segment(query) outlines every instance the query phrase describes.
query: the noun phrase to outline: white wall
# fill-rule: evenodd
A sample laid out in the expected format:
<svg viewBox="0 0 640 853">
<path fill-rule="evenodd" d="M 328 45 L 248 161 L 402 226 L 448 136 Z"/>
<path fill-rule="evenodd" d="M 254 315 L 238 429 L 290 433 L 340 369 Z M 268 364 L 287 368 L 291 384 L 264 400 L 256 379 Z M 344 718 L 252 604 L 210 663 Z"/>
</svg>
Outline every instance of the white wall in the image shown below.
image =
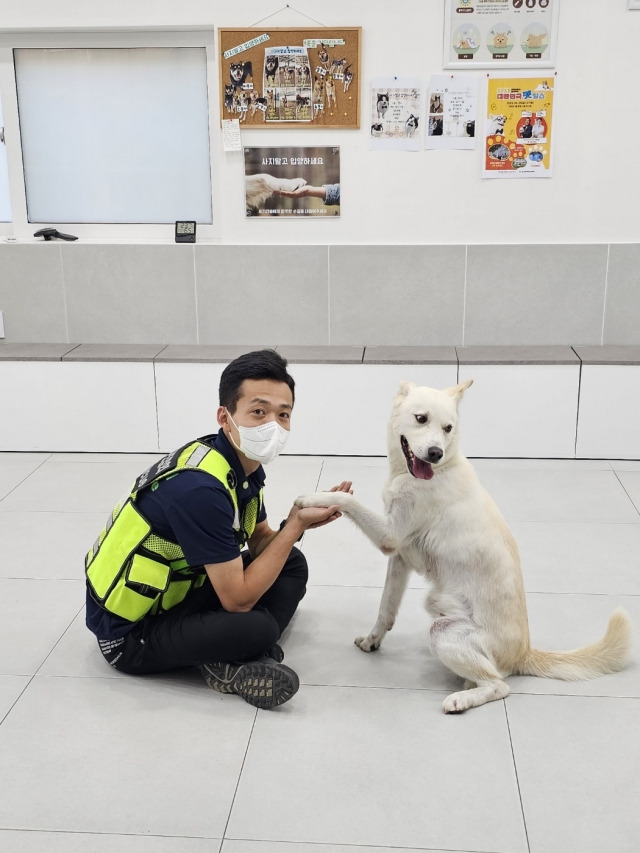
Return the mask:
<svg viewBox="0 0 640 853">
<path fill-rule="evenodd" d="M 481 152 L 448 152 L 386 153 L 370 151 L 367 120 L 359 131 L 242 131 L 245 145 L 340 144 L 342 165 L 342 218 L 318 222 L 245 219 L 242 183 L 243 163 L 242 153 L 223 153 L 217 122 L 212 143 L 214 166 L 214 215 L 219 225 L 217 237 L 222 243 L 414 244 L 621 243 L 637 241 L 637 190 L 640 171 L 634 145 L 640 131 L 640 112 L 637 108 L 638 48 L 640 41 L 640 11 L 627 11 L 627 0 L 561 0 L 554 123 L 555 176 L 547 181 L 480 181 Z M 128 27 L 249 26 L 270 15 L 260 28 L 314 25 L 312 18 L 330 26 L 359 25 L 363 27 L 362 85 L 363 109 L 367 113 L 369 80 L 376 75 L 411 75 L 420 77 L 425 87 L 431 74 L 442 72 L 443 0 L 397 0 L 392 4 L 373 3 L 369 0 L 326 0 L 321 4 L 296 4 L 310 19 L 290 8 L 274 16 L 281 3 L 247 0 L 240 4 L 193 0 L 170 2 L 159 0 L 112 0 L 107 4 L 88 3 L 84 0 L 32 0 L 28 3 L 0 0 L 0 29 L 38 28 Z M 217 91 L 210 106 L 218 111 Z"/>
</svg>

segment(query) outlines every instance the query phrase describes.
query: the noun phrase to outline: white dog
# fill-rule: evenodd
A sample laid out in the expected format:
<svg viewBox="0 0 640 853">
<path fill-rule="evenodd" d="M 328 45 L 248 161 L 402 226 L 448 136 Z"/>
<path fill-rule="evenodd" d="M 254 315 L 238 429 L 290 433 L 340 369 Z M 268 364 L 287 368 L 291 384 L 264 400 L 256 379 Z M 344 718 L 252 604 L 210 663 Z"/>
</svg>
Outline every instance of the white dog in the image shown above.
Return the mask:
<svg viewBox="0 0 640 853">
<path fill-rule="evenodd" d="M 268 174 L 245 175 L 246 201 L 247 209 L 259 209 L 269 197 L 275 192 L 282 190 L 291 192 L 307 184 L 307 180 L 301 178 L 288 179 L 282 178 L 278 178 Z"/>
<path fill-rule="evenodd" d="M 507 118 L 505 115 L 497 115 L 489 114 L 486 125 L 486 137 L 498 134 L 504 134 L 504 129 Z"/>
<path fill-rule="evenodd" d="M 576 681 L 621 670 L 627 661 L 631 639 L 630 617 L 620 607 L 613 613 L 605 636 L 595 644 L 572 652 L 543 652 L 530 647 L 524 587 L 516 543 L 496 505 L 481 485 L 471 464 L 458 449 L 458 405 L 471 381 L 441 391 L 403 382 L 394 403 L 388 431 L 389 476 L 383 493 L 386 515 L 382 518 L 359 503 L 351 494 L 338 492 L 321 493 L 296 499 L 299 506 L 337 506 L 390 558 L 378 618 L 370 633 L 354 641 L 366 653 L 379 648 L 386 633 L 392 628 L 411 570 L 424 575 L 431 585 L 426 607 L 433 620 L 430 633 L 432 651 L 447 667 L 465 680 L 464 689 L 445 698 L 443 710 L 451 714 L 508 696 L 509 688 L 503 679 L 512 674 L 532 675 Z"/>
</svg>

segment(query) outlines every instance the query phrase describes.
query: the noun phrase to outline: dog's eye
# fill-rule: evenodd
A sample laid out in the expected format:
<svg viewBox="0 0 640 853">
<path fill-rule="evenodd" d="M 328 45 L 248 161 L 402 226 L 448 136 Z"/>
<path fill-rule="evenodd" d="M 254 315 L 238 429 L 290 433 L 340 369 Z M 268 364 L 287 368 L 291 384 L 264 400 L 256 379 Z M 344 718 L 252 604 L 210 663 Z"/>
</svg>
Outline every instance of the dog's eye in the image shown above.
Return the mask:
<svg viewBox="0 0 640 853">
<path fill-rule="evenodd" d="M 445 433 L 449 433 L 451 432 L 453 427 L 452 426 L 451 424 L 444 426 L 443 430 Z"/>
<path fill-rule="evenodd" d="M 416 421 L 420 424 L 426 424 L 428 420 L 428 416 L 424 414 L 416 414 L 415 417 Z"/>
</svg>

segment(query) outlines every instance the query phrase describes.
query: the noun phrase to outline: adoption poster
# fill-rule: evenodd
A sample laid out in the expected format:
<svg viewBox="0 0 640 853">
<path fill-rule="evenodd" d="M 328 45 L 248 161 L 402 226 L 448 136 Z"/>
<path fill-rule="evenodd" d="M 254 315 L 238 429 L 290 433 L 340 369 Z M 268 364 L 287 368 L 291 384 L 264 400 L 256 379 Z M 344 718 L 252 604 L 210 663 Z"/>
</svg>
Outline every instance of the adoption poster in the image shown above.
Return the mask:
<svg viewBox="0 0 640 853">
<path fill-rule="evenodd" d="M 259 218 L 274 217 L 302 219 L 306 217 L 316 219 L 340 216 L 340 147 L 303 147 L 287 146 L 283 147 L 258 147 L 244 148 L 246 217 Z"/>
<path fill-rule="evenodd" d="M 425 149 L 475 149 L 475 144 L 478 91 L 478 75 L 433 75 L 430 80 L 428 91 L 428 120 L 425 144 Z"/>
<path fill-rule="evenodd" d="M 446 0 L 444 43 L 444 68 L 477 67 L 485 68 L 502 66 L 507 68 L 528 67 L 552 67 L 555 62 L 559 0 Z"/>
<path fill-rule="evenodd" d="M 484 134 L 483 178 L 538 178 L 551 177 L 553 96 L 556 76 L 542 77 L 512 78 L 489 76 L 487 82 L 486 120 Z"/>
<path fill-rule="evenodd" d="M 377 77 L 372 79 L 370 125 L 370 148 L 374 150 L 419 150 L 419 134 L 421 99 L 421 83 L 417 78 Z"/>
</svg>

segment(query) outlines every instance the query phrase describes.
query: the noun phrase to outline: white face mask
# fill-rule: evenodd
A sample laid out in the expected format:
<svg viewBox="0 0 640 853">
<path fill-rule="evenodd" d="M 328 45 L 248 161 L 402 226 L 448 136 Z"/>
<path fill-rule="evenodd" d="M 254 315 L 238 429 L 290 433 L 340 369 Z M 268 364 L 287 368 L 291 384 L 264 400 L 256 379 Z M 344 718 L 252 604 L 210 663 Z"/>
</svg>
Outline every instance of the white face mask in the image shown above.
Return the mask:
<svg viewBox="0 0 640 853">
<path fill-rule="evenodd" d="M 253 427 L 238 426 L 233 419 L 227 409 L 226 411 L 231 421 L 240 434 L 240 447 L 236 446 L 231 436 L 233 445 L 248 458 L 263 464 L 267 464 L 277 457 L 284 448 L 290 433 L 282 427 L 275 421 L 270 421 L 264 424 Z"/>
</svg>

